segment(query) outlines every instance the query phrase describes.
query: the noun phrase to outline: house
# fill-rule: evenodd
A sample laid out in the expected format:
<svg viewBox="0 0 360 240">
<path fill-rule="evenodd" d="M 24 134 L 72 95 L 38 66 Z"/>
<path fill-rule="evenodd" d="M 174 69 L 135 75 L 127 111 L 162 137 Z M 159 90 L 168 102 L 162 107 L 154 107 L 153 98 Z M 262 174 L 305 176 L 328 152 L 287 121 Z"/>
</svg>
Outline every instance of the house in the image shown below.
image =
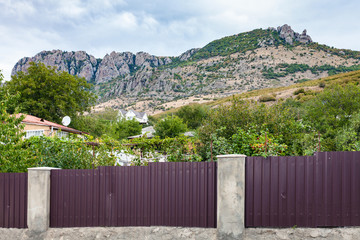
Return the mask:
<svg viewBox="0 0 360 240">
<path fill-rule="evenodd" d="M 40 118 L 30 115 L 20 113 L 15 116 L 19 117 L 23 115 L 25 116 L 25 117 L 22 122 L 25 126 L 24 130 L 26 133 L 25 138 L 29 138 L 33 136 L 54 136 L 56 135 L 60 137 L 65 137 L 69 135 L 69 133 L 71 133 L 81 135 L 88 134 L 86 133 L 78 130 L 65 126 L 45 120 L 45 119 Z"/>
<path fill-rule="evenodd" d="M 136 120 L 140 123 L 143 124 L 147 124 L 148 122 L 148 117 L 146 113 L 144 112 L 138 112 L 134 110 L 130 109 L 132 110 L 127 111 L 123 109 L 120 109 L 118 115 L 119 119 L 124 118 L 127 120 L 135 119 Z"/>
</svg>

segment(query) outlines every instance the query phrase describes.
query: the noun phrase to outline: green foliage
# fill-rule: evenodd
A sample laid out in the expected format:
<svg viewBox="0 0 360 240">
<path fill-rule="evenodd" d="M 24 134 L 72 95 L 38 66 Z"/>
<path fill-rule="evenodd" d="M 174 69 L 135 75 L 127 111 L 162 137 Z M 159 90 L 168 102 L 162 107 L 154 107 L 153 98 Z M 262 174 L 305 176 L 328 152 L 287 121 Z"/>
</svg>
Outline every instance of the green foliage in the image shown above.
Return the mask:
<svg viewBox="0 0 360 240">
<path fill-rule="evenodd" d="M 193 105 L 187 105 L 183 107 L 180 108 L 176 113 L 176 115 L 180 117 L 187 125 L 190 129 L 197 129 L 205 118 L 208 117 L 209 112 L 209 108 L 205 105 L 195 104 L 191 104 Z"/>
<path fill-rule="evenodd" d="M 56 137 L 52 138 L 42 137 L 33 137 L 29 139 L 24 139 L 24 126 L 21 122 L 25 116 L 15 117 L 19 110 L 13 106 L 18 106 L 17 102 L 20 98 L 19 94 L 9 94 L 6 88 L 0 87 L 0 172 L 26 172 L 27 168 L 40 166 L 57 167 L 64 169 L 71 168 L 90 168 L 94 166 L 107 165 L 114 165 L 115 161 L 114 152 L 123 149 L 121 145 L 113 142 L 105 144 L 99 144 L 95 150 L 95 157 L 93 154 L 93 147 L 88 145 L 84 140 L 73 137 L 69 140 L 60 139 Z M 14 111 L 12 115 L 7 111 L 10 104 Z M 0 83 L 2 80 L 2 76 L 0 76 Z"/>
<path fill-rule="evenodd" d="M 360 65 L 354 65 L 349 67 L 343 66 L 338 66 L 338 67 L 327 64 L 320 66 L 316 66 L 310 67 L 309 65 L 305 64 L 295 64 L 297 63 L 292 64 L 282 63 L 283 64 L 279 64 L 274 68 L 279 71 L 275 72 L 273 68 L 263 69 L 262 74 L 265 78 L 270 79 L 276 79 L 282 77 L 289 76 L 287 75 L 292 74 L 300 72 L 305 72 L 309 70 L 314 74 L 318 74 L 322 72 L 327 72 L 330 76 L 335 74 L 360 70 Z"/>
<path fill-rule="evenodd" d="M 23 160 L 28 154 L 27 150 L 23 148 L 22 143 L 22 139 L 24 135 L 23 131 L 24 127 L 21 123 L 24 117 L 16 118 L 17 109 L 15 109 L 15 114 L 11 116 L 8 112 L 8 107 L 9 103 L 15 103 L 19 97 L 18 95 L 11 95 L 4 91 L 0 90 L 0 172 L 16 172 L 20 170 L 26 170 L 29 163 Z"/>
<path fill-rule="evenodd" d="M 254 50 L 260 47 L 259 45 L 259 41 L 266 41 L 272 40 L 274 45 L 277 46 L 281 44 L 285 44 L 283 40 L 279 36 L 277 32 L 270 30 L 256 29 L 249 32 L 242 33 L 235 35 L 222 38 L 211 42 L 197 52 L 192 56 L 192 60 L 198 60 L 212 57 L 217 56 L 226 56 L 238 52 L 243 53 L 250 50 Z"/>
<path fill-rule="evenodd" d="M 265 78 L 270 79 L 277 79 L 281 77 L 285 77 L 287 74 L 284 72 L 279 72 L 275 73 L 273 67 L 272 69 L 271 67 L 267 69 L 262 71 L 262 74 Z"/>
<path fill-rule="evenodd" d="M 233 151 L 236 153 L 244 154 L 248 156 L 279 156 L 284 155 L 287 148 L 287 144 L 281 144 L 281 136 L 275 136 L 267 131 L 262 129 L 259 132 L 252 128 L 246 130 L 239 128 L 237 133 L 232 136 Z"/>
<path fill-rule="evenodd" d="M 174 79 L 178 80 L 182 80 L 182 78 L 179 74 L 175 73 L 174 74 Z"/>
<path fill-rule="evenodd" d="M 350 58 L 359 59 L 360 57 L 360 51 L 356 51 L 345 49 L 339 49 L 327 46 L 327 45 L 320 44 L 315 42 L 311 42 L 313 43 L 309 43 L 308 46 L 309 47 L 313 49 L 330 53 L 344 58 Z"/>
<path fill-rule="evenodd" d="M 124 139 L 130 136 L 138 135 L 141 134 L 142 127 L 140 123 L 135 119 L 127 120 L 124 117 L 117 122 L 115 124 L 115 132 L 118 140 L 119 139 Z"/>
<path fill-rule="evenodd" d="M 225 139 L 230 139 L 232 135 L 236 133 L 238 127 L 247 125 L 252 122 L 253 118 L 251 112 L 253 108 L 254 102 L 246 101 L 237 98 L 233 98 L 232 104 L 223 105 L 217 108 L 210 111 L 209 116 L 204 122 L 203 127 L 199 128 L 198 132 L 200 139 L 203 143 L 211 141 L 211 136 L 216 133 L 217 128 L 222 130 L 216 134 L 219 136 L 227 138 Z"/>
<path fill-rule="evenodd" d="M 148 116 L 148 125 L 153 126 L 157 123 L 157 118 L 155 118 L 155 117 L 151 115 L 152 116 Z"/>
<path fill-rule="evenodd" d="M 162 154 L 166 156 L 168 161 L 176 162 L 185 161 L 190 161 L 192 162 L 197 161 L 201 161 L 201 157 L 198 155 L 197 148 L 198 143 L 197 139 L 193 138 L 188 138 L 184 136 L 180 136 L 173 138 L 167 138 L 161 139 L 157 136 L 154 138 L 149 139 L 147 138 L 137 138 L 130 141 L 122 142 L 126 145 L 130 146 L 130 149 L 127 151 L 132 154 L 138 155 L 139 160 L 142 154 L 144 158 L 153 160 L 157 161 L 155 158 L 160 156 Z M 141 163 L 141 161 L 136 161 L 136 165 L 146 164 L 146 162 Z"/>
<path fill-rule="evenodd" d="M 234 140 L 233 136 L 239 133 L 239 128 L 246 132 L 250 130 L 259 135 L 260 141 L 265 135 L 260 133 L 266 130 L 268 136 L 276 143 L 276 147 L 287 146 L 287 149 L 281 149 L 281 154 L 292 155 L 303 154 L 303 147 L 301 139 L 308 126 L 297 120 L 305 114 L 301 103 L 291 100 L 268 106 L 254 102 L 241 100 L 234 98 L 231 104 L 221 106 L 213 110 L 209 116 L 204 122 L 204 125 L 198 130 L 199 138 L 209 152 L 209 144 L 214 133 L 219 138 L 226 138 L 231 147 L 226 150 L 229 154 L 235 149 L 239 152 L 243 150 L 238 143 L 237 147 L 232 145 Z M 207 160 L 208 155 L 204 154 L 205 150 L 201 150 L 203 158 Z M 248 149 L 251 154 L 255 154 L 252 149 Z M 264 142 L 251 142 L 254 144 L 260 144 Z"/>
<path fill-rule="evenodd" d="M 347 124 L 352 114 L 360 109 L 360 87 L 352 85 L 348 85 L 343 87 L 337 86 L 333 88 L 324 90 L 323 92 L 319 93 L 317 97 L 308 102 L 307 103 L 307 107 L 308 113 L 307 117 L 310 122 L 316 126 L 316 128 L 322 132 L 326 132 L 330 128 L 336 129 L 343 126 Z"/>
<path fill-rule="evenodd" d="M 276 101 L 276 98 L 274 96 L 268 95 L 262 95 L 264 96 L 260 96 L 259 99 L 260 102 L 265 102 Z"/>
<path fill-rule="evenodd" d="M 293 94 L 296 95 L 300 94 L 301 93 L 305 93 L 305 92 L 304 88 L 299 88 L 301 89 L 297 89 L 296 92 L 295 90 Z"/>
<path fill-rule="evenodd" d="M 295 83 L 303 83 L 311 80 L 309 79 L 307 79 L 303 78 L 305 79 L 300 79 L 295 81 Z"/>
<path fill-rule="evenodd" d="M 186 132 L 187 128 L 186 124 L 184 123 L 182 119 L 177 116 L 168 116 L 168 117 L 158 122 L 155 126 L 156 135 L 160 137 L 161 138 L 167 138 L 165 137 L 173 138 L 178 136 L 182 133 Z"/>
<path fill-rule="evenodd" d="M 72 119 L 70 126 L 74 128 L 88 133 L 92 136 L 97 137 L 101 137 L 106 135 L 113 138 L 117 138 L 115 131 L 116 123 L 117 119 L 118 111 L 114 110 L 110 108 L 106 108 L 103 112 L 92 113 L 87 115 L 79 115 Z"/>
<path fill-rule="evenodd" d="M 342 151 L 360 151 L 360 112 L 355 112 L 351 117 L 348 124 L 344 126 L 340 129 L 339 130 L 336 137 L 336 146 L 337 150 Z"/>
<path fill-rule="evenodd" d="M 268 106 L 254 102 L 244 101 L 234 98 L 231 105 L 222 105 L 213 111 L 205 121 L 203 126 L 198 130 L 200 139 L 209 152 L 209 144 L 214 133 L 218 139 L 224 138 L 227 139 L 227 144 L 232 147 L 225 147 L 230 154 L 232 150 L 238 153 L 252 154 L 263 154 L 264 146 L 264 133 L 261 131 L 266 131 L 267 138 L 274 139 L 273 154 L 300 155 L 310 155 L 319 149 L 319 140 L 322 151 L 333 151 L 349 149 L 356 149 L 358 143 L 356 119 L 356 113 L 360 111 L 360 87 L 356 85 L 347 85 L 345 86 L 336 86 L 326 88 L 323 92 L 318 93 L 313 91 L 298 94 L 298 96 L 311 97 L 311 99 L 304 101 L 298 101 L 291 99 Z M 208 159 L 208 155 L 202 153 L 203 159 Z M 254 141 L 255 138 L 259 142 Z"/>
<path fill-rule="evenodd" d="M 79 139 L 75 137 L 69 140 L 67 138 L 66 140 L 55 137 L 32 137 L 24 142 L 30 152 L 30 158 L 32 158 L 36 166 L 40 166 L 55 167 L 63 169 L 88 169 L 99 166 L 113 166 L 115 163 L 115 157 L 114 153 L 115 149 L 119 150 L 120 147 L 115 148 L 111 145 L 109 146 L 103 143 L 93 147 L 87 144 L 83 139 Z"/>
<path fill-rule="evenodd" d="M 308 124 L 314 126 L 315 129 L 320 132 L 324 140 L 323 139 L 322 149 L 328 151 L 332 151 L 336 150 L 336 145 L 335 138 L 337 134 L 337 130 L 340 129 L 349 124 L 352 115 L 360 110 L 360 87 L 351 85 L 348 85 L 343 87 L 337 86 L 330 89 L 326 89 L 316 97 L 306 103 L 306 107 L 307 111 L 306 120 Z"/>
<path fill-rule="evenodd" d="M 61 123 L 61 118 L 67 115 L 73 118 L 79 113 L 89 110 L 91 106 L 95 103 L 95 97 L 90 91 L 91 85 L 87 83 L 85 79 L 77 77 L 65 72 L 56 72 L 55 68 L 47 67 L 42 63 L 33 63 L 33 61 L 28 69 L 28 73 L 19 72 L 13 76 L 11 80 L 5 84 L 5 88 L 12 94 L 20 93 L 19 104 L 22 108 L 22 112 L 36 116 L 53 122 Z"/>
</svg>

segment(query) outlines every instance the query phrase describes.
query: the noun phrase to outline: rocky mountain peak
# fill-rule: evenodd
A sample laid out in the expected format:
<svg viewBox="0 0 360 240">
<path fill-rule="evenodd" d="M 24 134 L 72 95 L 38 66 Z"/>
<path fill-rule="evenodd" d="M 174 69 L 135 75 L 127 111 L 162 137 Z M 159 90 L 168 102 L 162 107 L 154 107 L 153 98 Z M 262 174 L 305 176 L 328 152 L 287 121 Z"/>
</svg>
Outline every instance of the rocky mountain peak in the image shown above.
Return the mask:
<svg viewBox="0 0 360 240">
<path fill-rule="evenodd" d="M 285 24 L 282 26 L 277 27 L 277 31 L 282 39 L 284 39 L 287 44 L 293 45 L 294 41 L 297 41 L 301 43 L 311 43 L 312 41 L 311 37 L 308 34 L 307 36 L 307 31 L 306 29 L 300 34 L 292 30 L 291 26 Z"/>
<path fill-rule="evenodd" d="M 179 58 L 181 61 L 185 61 L 187 60 L 199 50 L 199 48 L 193 48 L 189 50 L 188 50 L 180 55 Z"/>
</svg>

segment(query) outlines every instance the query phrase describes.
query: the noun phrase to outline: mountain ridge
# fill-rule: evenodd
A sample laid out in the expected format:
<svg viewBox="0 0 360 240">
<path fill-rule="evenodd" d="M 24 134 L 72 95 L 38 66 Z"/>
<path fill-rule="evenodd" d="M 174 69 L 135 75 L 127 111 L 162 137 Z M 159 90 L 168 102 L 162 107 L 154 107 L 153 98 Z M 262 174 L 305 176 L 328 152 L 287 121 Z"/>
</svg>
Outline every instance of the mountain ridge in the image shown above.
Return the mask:
<svg viewBox="0 0 360 240">
<path fill-rule="evenodd" d="M 100 97 L 101 102 L 117 99 L 120 100 L 109 106 L 115 108 L 138 107 L 138 110 L 164 110 L 164 103 L 189 98 L 216 98 L 259 88 L 290 85 L 297 81 L 322 77 L 336 73 L 359 69 L 360 52 L 350 50 L 333 48 L 313 42 L 305 29 L 301 34 L 297 33 L 286 24 L 278 28 L 256 29 L 252 31 L 241 33 L 215 40 L 201 48 L 191 49 L 175 57 L 161 57 L 142 52 L 135 53 L 127 52 L 106 54 L 103 59 L 97 59 L 84 51 L 66 52 L 59 50 L 43 51 L 34 56 L 20 59 L 13 69 L 12 74 L 21 71 L 26 71 L 30 61 L 43 62 L 47 65 L 54 66 L 59 70 L 83 77 L 88 81 L 95 84 L 94 90 Z"/>
</svg>

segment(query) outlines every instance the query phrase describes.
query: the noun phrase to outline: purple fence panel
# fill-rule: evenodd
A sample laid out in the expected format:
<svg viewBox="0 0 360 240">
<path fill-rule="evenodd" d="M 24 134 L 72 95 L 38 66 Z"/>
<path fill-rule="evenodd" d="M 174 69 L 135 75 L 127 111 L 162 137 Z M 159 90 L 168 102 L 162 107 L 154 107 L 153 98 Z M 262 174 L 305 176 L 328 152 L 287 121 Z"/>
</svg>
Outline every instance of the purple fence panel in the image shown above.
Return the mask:
<svg viewBox="0 0 360 240">
<path fill-rule="evenodd" d="M 327 227 L 350 226 L 360 226 L 360 173 L 360 152 L 321 152 L 311 156 L 283 157 L 247 157 L 246 162 L 246 198 L 245 221 L 247 227 L 290 227 L 294 226 L 303 227 Z"/>
<path fill-rule="evenodd" d="M 217 167 L 216 163 L 153 163 L 148 166 L 108 167 L 102 167 L 92 170 L 52 170 L 51 179 L 51 208 L 50 227 L 116 226 L 172 226 L 205 227 L 216 227 L 216 209 Z"/>
<path fill-rule="evenodd" d="M 27 173 L 0 173 L 0 228 L 27 228 Z"/>
</svg>

